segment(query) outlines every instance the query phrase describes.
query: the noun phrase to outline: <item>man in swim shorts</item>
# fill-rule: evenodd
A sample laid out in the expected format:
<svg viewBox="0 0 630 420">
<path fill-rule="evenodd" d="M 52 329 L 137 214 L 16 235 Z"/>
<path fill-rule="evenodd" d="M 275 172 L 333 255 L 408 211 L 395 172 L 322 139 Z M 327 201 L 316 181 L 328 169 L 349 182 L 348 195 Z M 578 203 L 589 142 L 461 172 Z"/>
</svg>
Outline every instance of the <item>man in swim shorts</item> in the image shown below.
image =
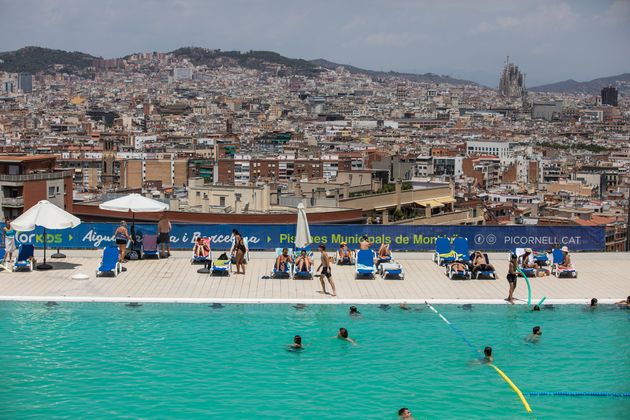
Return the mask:
<svg viewBox="0 0 630 420">
<path fill-rule="evenodd" d="M 336 296 L 336 289 L 332 277 L 330 257 L 328 255 L 325 250 L 325 245 L 320 244 L 318 248 L 321 254 L 321 262 L 317 270 L 317 271 L 321 271 L 320 280 L 322 288 L 322 292 L 327 295 L 324 278 L 326 279 L 330 285 L 332 289 L 331 296 Z"/>
</svg>

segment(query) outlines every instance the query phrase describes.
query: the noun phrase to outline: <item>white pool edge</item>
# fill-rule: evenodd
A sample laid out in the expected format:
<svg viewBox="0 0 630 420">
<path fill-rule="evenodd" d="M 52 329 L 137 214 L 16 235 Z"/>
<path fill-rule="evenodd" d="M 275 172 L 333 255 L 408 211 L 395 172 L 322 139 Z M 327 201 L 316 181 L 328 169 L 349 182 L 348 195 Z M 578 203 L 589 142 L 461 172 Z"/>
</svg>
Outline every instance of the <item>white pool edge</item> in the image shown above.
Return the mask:
<svg viewBox="0 0 630 420">
<path fill-rule="evenodd" d="M 509 305 L 504 299 L 380 299 L 332 298 L 322 299 L 279 299 L 247 298 L 163 298 L 141 297 L 101 297 L 79 296 L 0 296 L 0 301 L 43 302 L 53 301 L 58 302 L 91 302 L 124 303 L 136 302 L 141 303 L 176 303 L 199 304 L 223 303 L 228 304 L 309 304 L 358 304 L 362 305 L 377 304 L 422 304 L 426 302 L 432 304 L 480 304 Z M 590 299 L 585 298 L 581 299 L 546 299 L 544 304 L 555 304 L 559 305 L 568 304 L 590 304 Z M 599 304 L 613 304 L 624 298 L 610 299 L 598 299 Z M 526 305 L 525 301 L 516 301 L 516 305 Z M 531 303 L 536 303 L 542 298 L 536 298 Z"/>
</svg>

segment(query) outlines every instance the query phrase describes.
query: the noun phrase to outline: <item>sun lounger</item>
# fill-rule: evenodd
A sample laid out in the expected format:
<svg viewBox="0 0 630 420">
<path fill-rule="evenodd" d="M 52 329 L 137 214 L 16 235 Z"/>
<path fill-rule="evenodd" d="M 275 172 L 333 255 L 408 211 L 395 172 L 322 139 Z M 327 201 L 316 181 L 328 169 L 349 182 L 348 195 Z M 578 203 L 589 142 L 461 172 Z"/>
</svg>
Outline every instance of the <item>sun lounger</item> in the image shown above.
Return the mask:
<svg viewBox="0 0 630 420">
<path fill-rule="evenodd" d="M 536 271 L 537 271 L 535 267 L 523 267 L 523 263 L 520 258 L 525 254 L 525 248 L 516 248 L 515 253 L 519 261 L 519 265 L 520 271 L 516 271 L 518 276 L 522 276 L 521 271 L 528 277 L 536 277 Z M 546 253 L 532 252 L 529 257 L 527 263 L 530 264 L 534 264 L 539 267 L 543 267 L 548 265 L 548 258 Z"/>
<path fill-rule="evenodd" d="M 373 278 L 377 270 L 375 263 L 376 256 L 373 250 L 357 250 L 355 256 L 356 254 L 355 273 L 355 278 L 364 277 L 368 277 Z"/>
<path fill-rule="evenodd" d="M 293 270 L 291 262 L 287 262 L 283 268 L 279 269 L 275 266 L 278 258 L 283 252 L 283 248 L 275 248 L 275 257 L 273 263 L 272 274 L 272 278 L 290 278 L 292 274 L 292 270 Z M 288 247 L 288 255 L 293 258 L 293 249 Z"/>
<path fill-rule="evenodd" d="M 486 278 L 497 279 L 496 270 L 471 270 L 471 273 L 474 273 L 475 279 L 484 278 Z M 488 254 L 484 253 L 483 255 L 485 260 L 485 265 L 490 265 Z"/>
<path fill-rule="evenodd" d="M 560 268 L 560 266 L 564 261 L 564 255 L 561 249 L 553 249 L 552 254 L 553 262 L 551 270 L 552 274 L 559 278 L 564 277 L 568 277 L 577 278 L 577 271 L 573 268 Z"/>
<path fill-rule="evenodd" d="M 456 257 L 455 253 L 451 247 L 451 242 L 449 238 L 443 237 L 439 237 L 436 241 L 436 245 L 433 260 L 435 262 L 439 265 L 443 266 L 451 262 L 455 261 Z"/>
<path fill-rule="evenodd" d="M 158 259 L 160 258 L 158 250 L 157 235 L 146 235 L 143 237 L 142 250 L 142 258 L 149 259 L 149 258 Z"/>
<path fill-rule="evenodd" d="M 388 260 L 390 261 L 380 263 L 378 269 L 380 274 L 383 279 L 404 279 L 404 269 L 400 263 L 393 260 Z"/>
<path fill-rule="evenodd" d="M 208 249 L 208 255 L 195 255 L 195 246 L 193 246 L 193 250 L 191 258 L 191 264 L 206 264 L 211 258 L 210 239 L 205 237 L 202 239 L 203 245 L 207 245 Z"/>
<path fill-rule="evenodd" d="M 99 267 L 96 271 L 96 277 L 102 277 L 104 276 L 115 277 L 121 272 L 122 268 L 119 262 L 119 251 L 118 247 L 114 246 L 109 246 L 104 249 L 101 263 Z"/>
<path fill-rule="evenodd" d="M 297 263 L 293 264 L 293 278 L 306 279 L 312 279 L 314 275 L 314 269 L 313 252 L 307 249 L 300 248 L 296 248 L 294 255 L 294 261 L 298 261 L 297 260 L 303 249 L 304 251 L 305 249 L 307 257 L 311 260 L 310 261 L 309 271 L 299 271 L 299 267 L 298 267 Z"/>
<path fill-rule="evenodd" d="M 18 251 L 18 255 L 13 265 L 13 271 L 32 271 L 34 266 L 34 246 L 31 244 L 21 244 Z"/>
<path fill-rule="evenodd" d="M 354 265 L 355 263 L 355 256 L 353 251 L 349 250 L 349 260 L 346 261 L 348 262 L 344 262 L 342 258 L 341 259 L 339 255 L 339 251 L 338 249 L 335 253 L 334 260 L 335 260 L 335 264 L 340 265 Z"/>
<path fill-rule="evenodd" d="M 446 274 L 451 280 L 460 279 L 471 279 L 472 275 L 470 270 L 467 265 L 464 261 L 460 260 L 464 265 L 465 269 L 455 269 L 455 262 L 446 265 L 445 270 Z"/>
<path fill-rule="evenodd" d="M 224 253 L 219 256 L 217 260 L 212 261 L 211 270 L 211 276 L 229 276 L 231 269 L 231 259 L 226 255 L 228 254 Z"/>
<path fill-rule="evenodd" d="M 468 239 L 464 237 L 456 237 L 453 242 L 453 251 L 455 254 L 455 259 L 463 262 L 464 263 L 468 263 L 470 260 L 470 252 L 469 248 Z"/>
</svg>

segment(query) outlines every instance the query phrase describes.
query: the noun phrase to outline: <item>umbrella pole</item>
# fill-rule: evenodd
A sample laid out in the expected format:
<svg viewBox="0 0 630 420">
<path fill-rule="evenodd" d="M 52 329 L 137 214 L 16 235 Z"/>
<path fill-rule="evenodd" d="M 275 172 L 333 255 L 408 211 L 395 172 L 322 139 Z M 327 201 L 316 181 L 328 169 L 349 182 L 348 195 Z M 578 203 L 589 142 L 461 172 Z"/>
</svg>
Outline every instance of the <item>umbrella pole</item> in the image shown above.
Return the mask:
<svg viewBox="0 0 630 420">
<path fill-rule="evenodd" d="M 44 226 L 44 255 L 43 264 L 38 265 L 37 268 L 39 270 L 49 270 L 53 268 L 51 265 L 46 263 L 46 256 L 47 240 L 47 236 L 46 229 Z"/>
</svg>

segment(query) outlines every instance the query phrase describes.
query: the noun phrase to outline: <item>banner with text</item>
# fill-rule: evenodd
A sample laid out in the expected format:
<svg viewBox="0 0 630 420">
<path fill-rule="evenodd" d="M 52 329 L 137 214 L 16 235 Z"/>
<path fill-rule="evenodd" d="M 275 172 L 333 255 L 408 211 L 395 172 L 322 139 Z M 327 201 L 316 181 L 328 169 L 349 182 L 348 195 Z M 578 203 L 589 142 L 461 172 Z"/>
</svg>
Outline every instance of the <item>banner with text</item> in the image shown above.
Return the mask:
<svg viewBox="0 0 630 420">
<path fill-rule="evenodd" d="M 465 237 L 469 239 L 470 248 L 488 251 L 507 251 L 515 248 L 530 247 L 536 250 L 546 250 L 558 246 L 566 246 L 575 251 L 603 251 L 605 247 L 605 227 L 556 226 L 433 226 L 365 225 L 310 225 L 313 244 L 325 244 L 329 249 L 338 247 L 341 242 L 345 242 L 353 249 L 364 234 L 377 246 L 383 243 L 390 244 L 390 248 L 395 251 L 434 251 L 436 237 Z M 231 231 L 235 228 L 247 239 L 251 250 L 271 250 L 278 247 L 292 247 L 295 235 L 295 225 L 211 225 L 173 224 L 171 235 L 171 247 L 175 249 L 192 249 L 195 238 L 200 236 L 210 237 L 213 249 L 229 249 L 231 242 Z M 117 225 L 112 223 L 84 223 L 74 229 L 51 231 L 47 231 L 48 248 L 100 248 L 114 243 L 113 235 Z M 20 243 L 32 243 L 38 247 L 44 244 L 43 228 L 30 232 L 19 232 L 17 238 Z M 143 234 L 156 234 L 156 225 L 136 224 L 135 229 L 137 237 L 141 240 Z"/>
</svg>

